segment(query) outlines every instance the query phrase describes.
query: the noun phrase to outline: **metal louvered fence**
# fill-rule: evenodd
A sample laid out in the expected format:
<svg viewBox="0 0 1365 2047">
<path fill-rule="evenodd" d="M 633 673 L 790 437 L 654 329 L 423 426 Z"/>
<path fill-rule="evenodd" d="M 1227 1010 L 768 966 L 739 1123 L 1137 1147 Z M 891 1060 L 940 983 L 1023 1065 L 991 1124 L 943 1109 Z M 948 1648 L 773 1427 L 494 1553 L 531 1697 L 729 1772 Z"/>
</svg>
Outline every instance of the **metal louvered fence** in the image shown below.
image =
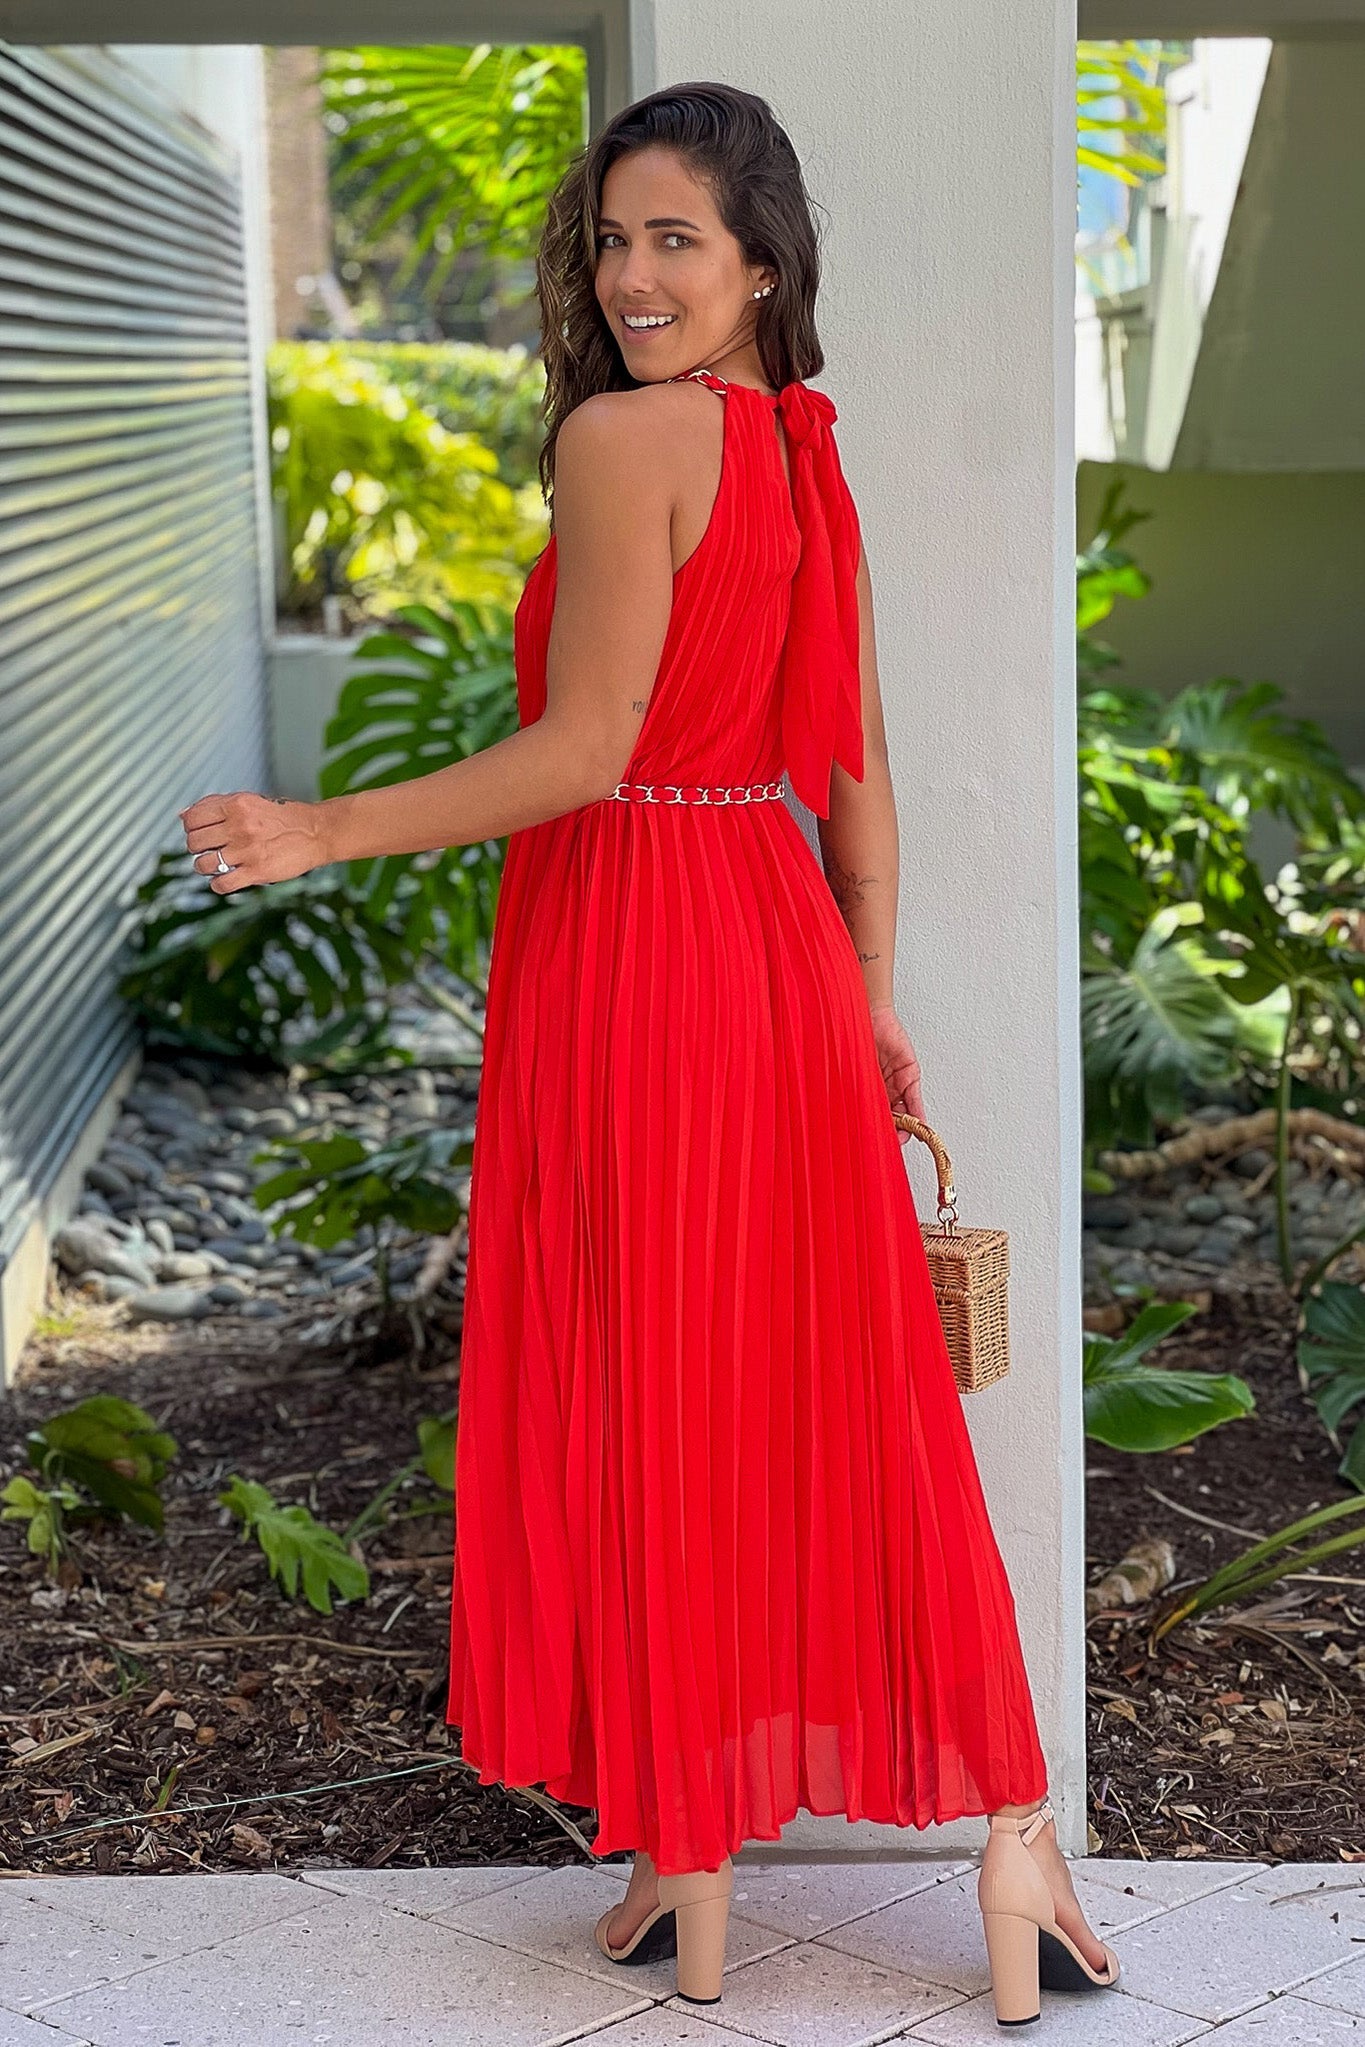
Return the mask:
<svg viewBox="0 0 1365 2047">
<path fill-rule="evenodd" d="M 264 671 L 242 207 L 236 162 L 217 140 L 143 93 L 121 91 L 114 63 L 0 43 L 0 1269 L 135 1040 L 113 985 L 133 892 L 160 848 L 178 843 L 176 810 L 211 787 L 264 786 Z"/>
</svg>

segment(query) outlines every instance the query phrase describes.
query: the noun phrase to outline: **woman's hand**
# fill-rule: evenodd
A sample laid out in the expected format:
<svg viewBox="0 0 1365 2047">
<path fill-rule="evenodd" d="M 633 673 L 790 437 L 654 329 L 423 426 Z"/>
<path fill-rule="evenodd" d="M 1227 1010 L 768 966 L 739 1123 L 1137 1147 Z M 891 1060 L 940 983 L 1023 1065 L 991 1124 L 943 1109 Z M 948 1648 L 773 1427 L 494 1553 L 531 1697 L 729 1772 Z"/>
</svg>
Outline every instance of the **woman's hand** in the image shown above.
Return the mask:
<svg viewBox="0 0 1365 2047">
<path fill-rule="evenodd" d="M 872 1007 L 871 1017 L 881 1068 L 892 1110 L 925 1120 L 920 1067 L 914 1048 L 892 1004 L 883 1004 Z M 898 1138 L 903 1145 L 910 1141 L 911 1133 L 896 1125 Z"/>
<path fill-rule="evenodd" d="M 312 803 L 270 798 L 250 792 L 204 796 L 179 814 L 195 870 L 208 877 L 211 890 L 221 895 L 235 892 L 245 887 L 295 878 L 329 861 L 321 828 L 321 806 Z M 219 854 L 231 872 L 219 872 Z"/>
</svg>

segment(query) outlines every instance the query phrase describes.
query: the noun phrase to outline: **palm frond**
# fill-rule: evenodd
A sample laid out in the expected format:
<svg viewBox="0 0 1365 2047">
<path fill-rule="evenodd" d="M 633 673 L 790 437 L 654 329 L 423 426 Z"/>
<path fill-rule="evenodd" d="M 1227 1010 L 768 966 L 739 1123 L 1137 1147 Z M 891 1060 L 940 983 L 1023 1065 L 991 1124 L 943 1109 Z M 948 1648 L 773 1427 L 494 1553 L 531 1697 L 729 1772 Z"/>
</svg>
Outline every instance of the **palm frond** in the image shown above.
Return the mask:
<svg viewBox="0 0 1365 2047">
<path fill-rule="evenodd" d="M 549 192 L 586 135 L 586 52 L 574 46 L 481 44 L 473 46 L 358 47 L 323 51 L 322 94 L 337 137 L 340 190 L 356 194 L 356 218 L 371 249 L 402 222 L 412 233 L 394 282 L 402 285 L 433 255 L 422 288 L 435 299 L 461 256 L 475 249 L 485 261 L 521 262 L 533 255 Z"/>
</svg>

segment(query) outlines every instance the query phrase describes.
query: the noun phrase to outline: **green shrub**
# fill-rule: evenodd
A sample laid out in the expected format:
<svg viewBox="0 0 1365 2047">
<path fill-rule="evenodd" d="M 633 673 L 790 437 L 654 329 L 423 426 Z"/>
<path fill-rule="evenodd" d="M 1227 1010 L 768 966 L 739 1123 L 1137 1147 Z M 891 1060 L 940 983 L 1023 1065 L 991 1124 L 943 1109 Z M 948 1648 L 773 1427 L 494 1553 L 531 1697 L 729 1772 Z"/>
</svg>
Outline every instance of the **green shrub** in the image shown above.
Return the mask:
<svg viewBox="0 0 1365 2047">
<path fill-rule="evenodd" d="M 349 1133 L 280 1140 L 257 1155 L 257 1163 L 277 1163 L 281 1169 L 256 1185 L 255 1200 L 263 1210 L 284 1204 L 272 1223 L 273 1230 L 328 1250 L 372 1228 L 377 1240 L 377 1274 L 381 1296 L 387 1302 L 390 1241 L 395 1229 L 448 1236 L 465 1213 L 465 1186 L 456 1186 L 456 1171 L 471 1164 L 473 1132 L 468 1126 L 415 1131 L 381 1144 L 370 1144 Z"/>
<path fill-rule="evenodd" d="M 324 798 L 402 783 L 469 757 L 516 730 L 518 721 L 511 618 L 467 604 L 455 604 L 443 611 L 405 605 L 396 616 L 408 632 L 378 631 L 363 639 L 325 734 L 327 756 L 319 781 Z M 503 840 L 495 840 L 414 855 L 396 855 L 350 865 L 349 876 L 375 916 L 387 918 L 396 899 L 403 901 L 403 927 L 412 945 L 436 945 L 446 965 L 477 989 L 483 988 L 505 848 Z"/>
<path fill-rule="evenodd" d="M 1251 1388 L 1237 1375 L 1165 1368 L 1143 1362 L 1147 1352 L 1197 1310 L 1190 1302 L 1148 1303 L 1121 1336 L 1113 1338 L 1087 1332 L 1083 1346 L 1084 1411 L 1086 1435 L 1117 1450 L 1146 1453 L 1169 1450 L 1226 1421 L 1253 1412 L 1256 1403 Z"/>
<path fill-rule="evenodd" d="M 1113 678 L 1114 653 L 1093 635 L 1119 596 L 1142 597 L 1148 583 L 1120 542 L 1139 516 L 1122 508 L 1118 486 L 1106 498 L 1099 534 L 1078 561 L 1078 626 L 1081 674 L 1078 763 L 1087 1166 L 1099 1146 L 1151 1143 L 1157 1120 L 1174 1120 L 1199 1090 L 1233 1084 L 1284 1109 L 1308 1087 L 1347 1113 L 1360 1082 L 1365 980 L 1359 913 L 1365 901 L 1365 795 L 1318 726 L 1283 714 L 1278 687 L 1219 678 L 1166 700 Z M 1263 876 L 1249 848 L 1249 828 L 1259 814 L 1291 827 L 1299 858 L 1272 880 Z"/>
<path fill-rule="evenodd" d="M 1303 1334 L 1298 1346 L 1298 1364 L 1321 1418 L 1339 1449 L 1341 1424 L 1357 1410 L 1365 1408 L 1365 1287 L 1327 1281 L 1303 1303 Z M 1341 1477 L 1361 1492 L 1365 1492 L 1365 1419 L 1357 1419 L 1338 1470 Z"/>
<path fill-rule="evenodd" d="M 408 1063 L 408 1056 L 389 1042 L 383 992 L 416 971 L 423 924 L 406 925 L 403 902 L 393 897 L 377 908 L 341 867 L 326 867 L 294 880 L 219 896 L 199 876 L 184 872 L 185 855 L 167 853 L 137 893 L 141 914 L 118 986 L 153 1040 L 186 1046 L 202 1053 L 337 1071 Z"/>
<path fill-rule="evenodd" d="M 367 1598 L 370 1584 L 367 1567 L 349 1551 L 343 1538 L 315 1520 L 309 1510 L 301 1505 L 280 1506 L 265 1487 L 235 1474 L 217 1498 L 243 1525 L 243 1539 L 254 1539 L 286 1598 L 296 1598 L 301 1587 L 308 1604 L 319 1613 L 331 1615 L 333 1590 L 346 1601 Z"/>
<path fill-rule="evenodd" d="M 1365 1544 L 1365 1499 L 1358 1495 L 1317 1509 L 1272 1533 L 1189 1590 L 1177 1595 L 1151 1632 L 1154 1643 L 1184 1619 L 1196 1616 L 1269 1588 L 1291 1572 L 1312 1574 L 1323 1561 Z M 1346 1524 L 1342 1532 L 1331 1536 L 1323 1533 L 1340 1521 Z"/>
<path fill-rule="evenodd" d="M 544 432 L 542 409 L 545 387 L 543 364 L 520 347 L 497 348 L 475 343 L 438 342 L 432 343 L 377 340 L 347 343 L 348 350 L 413 404 L 434 415 L 449 433 L 474 433 L 497 458 L 499 476 L 516 490 L 538 481 L 538 459 Z"/>
<path fill-rule="evenodd" d="M 50 1416 L 26 1437 L 26 1455 L 40 1483 L 18 1474 L 0 1492 L 0 1519 L 26 1522 L 29 1551 L 44 1557 L 51 1575 L 67 1550 L 69 1523 L 123 1517 L 161 1533 L 165 1521 L 159 1487 L 179 1446 L 144 1409 L 115 1395 L 94 1395 Z"/>
<path fill-rule="evenodd" d="M 314 611 L 326 590 L 348 589 L 361 608 L 382 615 L 404 602 L 483 601 L 511 609 L 529 566 L 546 541 L 547 518 L 536 475 L 501 475 L 498 455 L 471 427 L 453 431 L 415 395 L 421 384 L 416 365 L 408 364 L 402 381 L 393 381 L 362 343 L 280 342 L 268 354 L 268 401 L 278 561 L 277 595 L 285 615 Z"/>
</svg>

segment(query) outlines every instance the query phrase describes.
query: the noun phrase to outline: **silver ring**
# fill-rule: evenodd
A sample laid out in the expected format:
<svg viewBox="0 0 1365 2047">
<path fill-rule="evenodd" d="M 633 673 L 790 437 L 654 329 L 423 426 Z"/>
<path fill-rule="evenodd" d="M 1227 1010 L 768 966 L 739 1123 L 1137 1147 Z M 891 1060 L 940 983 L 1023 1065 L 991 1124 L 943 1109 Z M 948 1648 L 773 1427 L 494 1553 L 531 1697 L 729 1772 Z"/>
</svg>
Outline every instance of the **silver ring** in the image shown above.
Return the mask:
<svg viewBox="0 0 1365 2047">
<path fill-rule="evenodd" d="M 216 849 L 218 858 L 216 867 L 212 872 L 219 874 L 225 874 L 234 871 L 223 858 L 223 848 Z"/>
</svg>

